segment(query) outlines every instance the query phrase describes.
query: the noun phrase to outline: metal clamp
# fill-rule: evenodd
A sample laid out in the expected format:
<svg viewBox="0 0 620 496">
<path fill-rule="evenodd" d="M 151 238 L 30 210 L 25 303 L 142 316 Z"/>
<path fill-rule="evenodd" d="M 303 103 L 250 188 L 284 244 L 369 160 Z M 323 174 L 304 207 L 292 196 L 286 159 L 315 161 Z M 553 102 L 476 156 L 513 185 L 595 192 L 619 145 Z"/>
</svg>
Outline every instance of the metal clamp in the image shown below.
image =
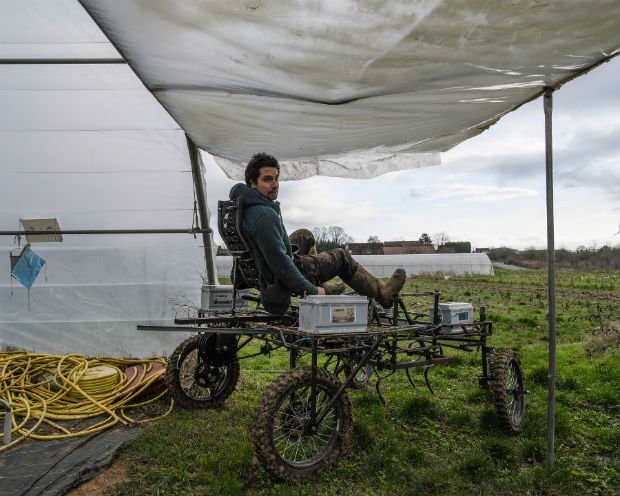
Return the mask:
<svg viewBox="0 0 620 496">
<path fill-rule="evenodd" d="M 0 404 L 5 406 L 6 410 L 4 422 L 4 429 L 3 444 L 9 444 L 11 441 L 12 412 L 11 406 L 6 400 L 0 399 Z"/>
</svg>

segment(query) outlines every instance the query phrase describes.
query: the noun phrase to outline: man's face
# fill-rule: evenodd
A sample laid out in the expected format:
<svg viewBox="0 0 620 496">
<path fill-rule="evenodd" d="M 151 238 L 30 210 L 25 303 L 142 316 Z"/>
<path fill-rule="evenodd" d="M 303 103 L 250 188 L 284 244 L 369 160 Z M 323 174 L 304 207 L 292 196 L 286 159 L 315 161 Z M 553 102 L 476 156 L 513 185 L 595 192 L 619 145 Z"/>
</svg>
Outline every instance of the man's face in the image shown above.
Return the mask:
<svg viewBox="0 0 620 496">
<path fill-rule="evenodd" d="M 279 173 L 277 168 L 273 167 L 262 167 L 259 171 L 259 176 L 256 182 L 251 181 L 250 186 L 263 196 L 273 201 L 277 199 L 279 184 Z"/>
</svg>

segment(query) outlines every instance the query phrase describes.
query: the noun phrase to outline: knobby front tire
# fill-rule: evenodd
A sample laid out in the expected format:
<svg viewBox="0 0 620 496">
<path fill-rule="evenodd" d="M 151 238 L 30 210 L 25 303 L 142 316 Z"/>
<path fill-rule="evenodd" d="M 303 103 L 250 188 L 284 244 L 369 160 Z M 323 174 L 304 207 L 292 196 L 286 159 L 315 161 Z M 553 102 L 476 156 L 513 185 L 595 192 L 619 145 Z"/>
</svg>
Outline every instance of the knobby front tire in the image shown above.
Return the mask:
<svg viewBox="0 0 620 496">
<path fill-rule="evenodd" d="M 252 442 L 258 459 L 267 471 L 277 478 L 289 481 L 299 481 L 311 478 L 318 472 L 329 468 L 348 447 L 353 427 L 353 411 L 350 399 L 345 390 L 336 400 L 321 423 L 317 427 L 314 433 L 310 427 L 312 386 L 312 367 L 302 367 L 291 370 L 277 378 L 265 391 L 258 405 L 251 431 Z M 318 368 L 316 376 L 316 386 L 317 392 L 316 403 L 318 411 L 334 397 L 341 384 L 336 376 L 324 369 Z"/>
</svg>

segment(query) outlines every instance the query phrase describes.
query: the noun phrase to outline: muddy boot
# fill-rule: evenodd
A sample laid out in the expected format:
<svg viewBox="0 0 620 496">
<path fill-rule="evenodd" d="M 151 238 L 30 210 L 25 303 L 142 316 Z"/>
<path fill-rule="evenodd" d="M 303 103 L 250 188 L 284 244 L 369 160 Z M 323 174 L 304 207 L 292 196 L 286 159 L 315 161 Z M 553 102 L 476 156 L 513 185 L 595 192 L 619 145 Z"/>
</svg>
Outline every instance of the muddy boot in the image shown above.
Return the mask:
<svg viewBox="0 0 620 496">
<path fill-rule="evenodd" d="M 393 304 L 393 296 L 400 291 L 404 284 L 406 279 L 406 274 L 404 270 L 400 268 L 396 270 L 384 285 L 377 279 L 369 273 L 359 264 L 353 276 L 350 280 L 346 281 L 354 290 L 363 295 L 373 298 L 385 308 L 390 308 Z"/>
<path fill-rule="evenodd" d="M 345 291 L 347 287 L 344 283 L 340 282 L 340 283 L 331 284 L 327 284 L 325 283 L 321 285 L 325 290 L 326 295 L 337 295 L 341 294 Z"/>
</svg>

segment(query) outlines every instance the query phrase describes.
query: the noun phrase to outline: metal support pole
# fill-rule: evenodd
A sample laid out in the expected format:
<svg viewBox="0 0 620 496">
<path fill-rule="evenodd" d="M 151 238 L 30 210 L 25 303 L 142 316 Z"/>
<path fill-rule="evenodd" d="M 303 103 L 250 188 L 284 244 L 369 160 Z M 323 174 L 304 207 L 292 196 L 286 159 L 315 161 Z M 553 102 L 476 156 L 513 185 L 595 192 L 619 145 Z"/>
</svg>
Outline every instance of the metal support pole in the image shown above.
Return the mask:
<svg viewBox="0 0 620 496">
<path fill-rule="evenodd" d="M 199 150 L 192 140 L 186 135 L 187 140 L 196 196 L 200 220 L 200 226 L 203 230 L 202 236 L 204 247 L 205 262 L 207 274 L 207 280 L 208 284 L 212 285 L 216 284 L 215 269 L 215 264 L 212 247 L 211 235 L 203 231 L 210 229 L 209 224 L 206 200 L 206 196 L 203 183 L 203 177 L 200 165 Z"/>
<path fill-rule="evenodd" d="M 11 441 L 12 414 L 12 410 L 10 405 L 7 401 L 0 399 L 0 405 L 4 405 L 6 410 L 4 422 L 3 439 L 3 444 L 9 444 Z"/>
<path fill-rule="evenodd" d="M 544 95 L 545 133 L 546 155 L 546 187 L 548 266 L 548 295 L 549 313 L 548 317 L 549 333 L 548 394 L 547 444 L 547 454 L 546 461 L 547 469 L 552 470 L 554 462 L 555 405 L 556 352 L 556 311 L 555 288 L 555 263 L 554 230 L 553 185 L 553 156 L 552 123 L 553 89 L 546 88 Z"/>
</svg>

